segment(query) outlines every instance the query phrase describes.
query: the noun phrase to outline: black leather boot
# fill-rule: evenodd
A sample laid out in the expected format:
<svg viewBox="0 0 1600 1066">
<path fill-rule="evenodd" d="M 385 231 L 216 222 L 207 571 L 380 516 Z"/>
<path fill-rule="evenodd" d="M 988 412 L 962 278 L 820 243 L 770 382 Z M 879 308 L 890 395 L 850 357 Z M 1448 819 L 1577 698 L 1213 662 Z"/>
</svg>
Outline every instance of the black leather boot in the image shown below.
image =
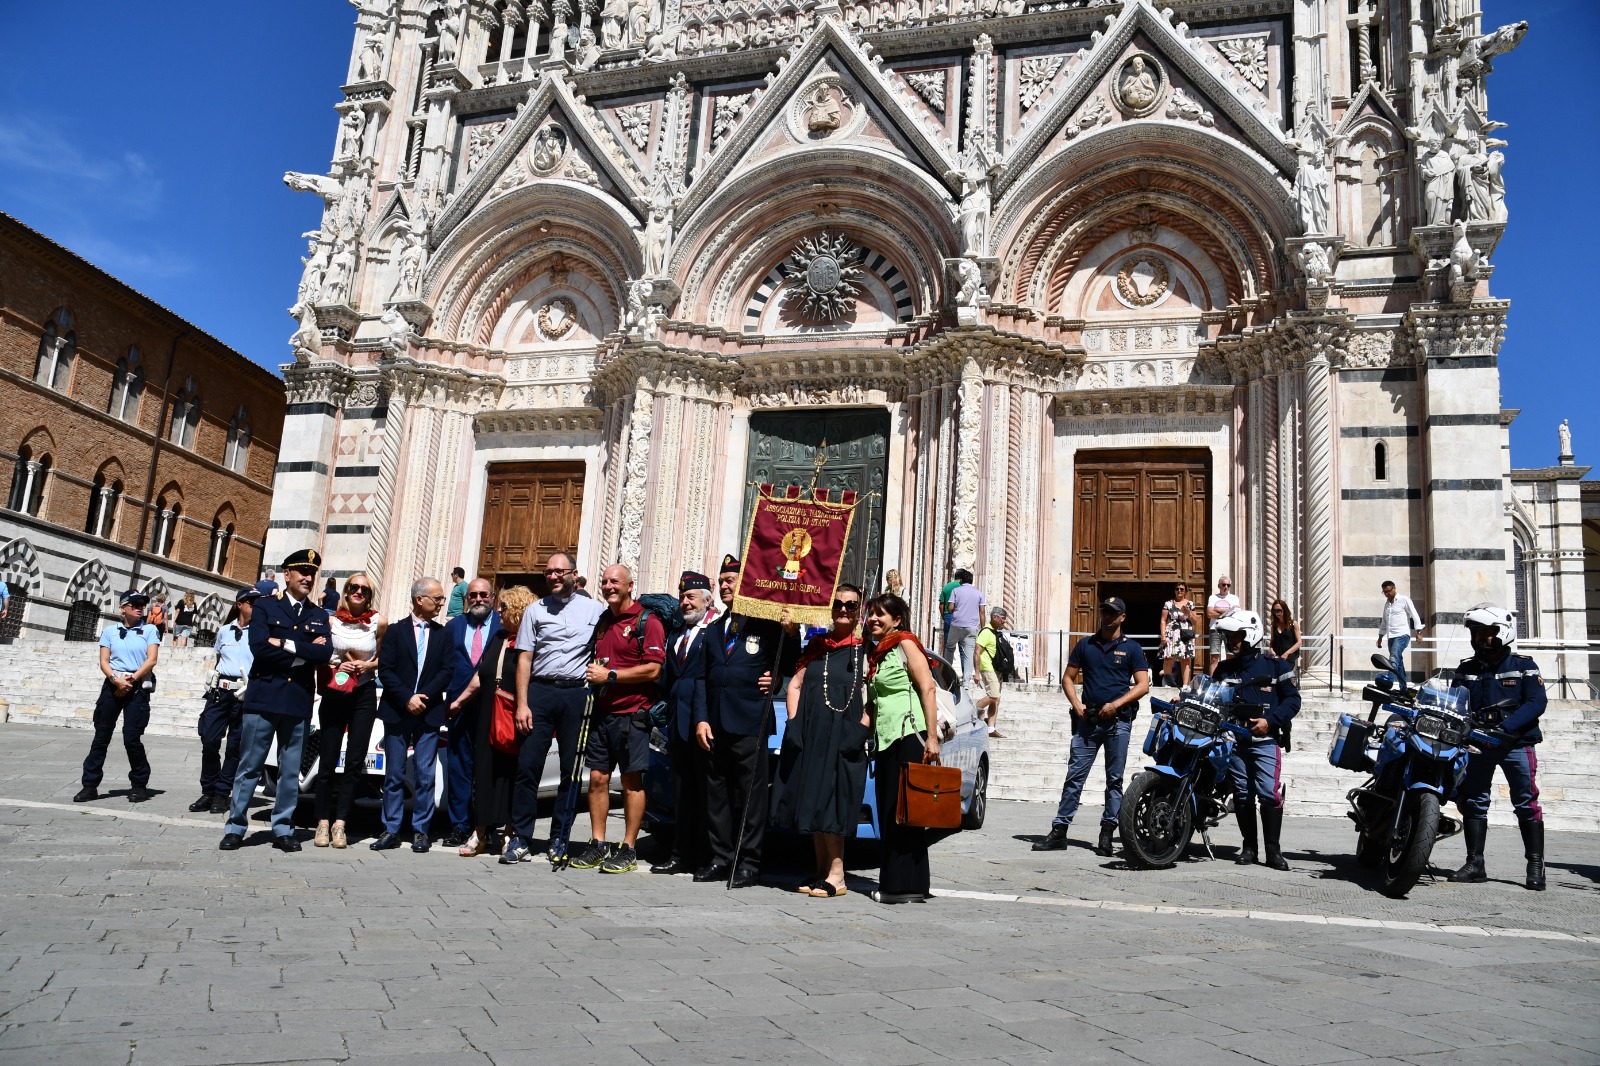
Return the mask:
<svg viewBox="0 0 1600 1066">
<path fill-rule="evenodd" d="M 1467 861 L 1463 866 L 1449 876 L 1449 881 L 1457 883 L 1480 883 L 1488 881 L 1484 859 L 1484 851 L 1487 832 L 1487 818 L 1468 818 L 1463 820 L 1463 831 L 1467 852 Z"/>
<path fill-rule="evenodd" d="M 1052 825 L 1045 837 L 1033 843 L 1031 850 L 1036 851 L 1042 851 L 1061 850 L 1067 848 L 1067 826 Z"/>
<path fill-rule="evenodd" d="M 1257 860 L 1257 845 L 1258 841 L 1254 803 L 1236 806 L 1235 814 L 1243 838 L 1240 850 L 1236 858 L 1236 865 L 1253 865 Z"/>
<path fill-rule="evenodd" d="M 1525 887 L 1534 891 L 1543 891 L 1547 888 L 1544 861 L 1544 825 L 1542 821 L 1520 821 L 1519 826 L 1524 843 L 1527 862 Z"/>
<path fill-rule="evenodd" d="M 1098 855 L 1108 857 L 1114 855 L 1113 842 L 1113 826 L 1101 824 L 1098 842 L 1095 850 Z"/>
<path fill-rule="evenodd" d="M 1265 864 L 1270 868 L 1280 871 L 1286 871 L 1291 868 L 1281 854 L 1280 845 L 1280 838 L 1283 819 L 1283 808 L 1270 804 L 1263 804 L 1260 811 L 1265 857 Z"/>
</svg>

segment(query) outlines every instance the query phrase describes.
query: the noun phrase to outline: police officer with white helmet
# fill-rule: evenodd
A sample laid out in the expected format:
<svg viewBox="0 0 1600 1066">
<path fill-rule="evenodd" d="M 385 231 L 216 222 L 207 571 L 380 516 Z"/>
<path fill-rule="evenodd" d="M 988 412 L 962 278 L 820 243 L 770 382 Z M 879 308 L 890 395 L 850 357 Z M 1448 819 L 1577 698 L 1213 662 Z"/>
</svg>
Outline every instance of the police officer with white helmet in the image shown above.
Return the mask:
<svg viewBox="0 0 1600 1066">
<path fill-rule="evenodd" d="M 1474 746 L 1457 798 L 1467 850 L 1467 863 L 1449 876 L 1452 882 L 1486 882 L 1484 852 L 1494 770 L 1499 767 L 1506 778 L 1524 844 L 1527 863 L 1525 887 L 1540 892 L 1547 887 L 1544 866 L 1544 824 L 1536 780 L 1537 758 L 1533 747 L 1543 739 L 1538 720 L 1547 706 L 1547 695 L 1536 662 L 1513 651 L 1517 636 L 1515 614 L 1495 604 L 1480 603 L 1467 611 L 1463 620 L 1470 635 L 1474 655 L 1457 666 L 1456 683 L 1468 690 L 1475 729 L 1499 740 L 1493 746 Z"/>
<path fill-rule="evenodd" d="M 1236 862 L 1241 865 L 1253 864 L 1257 858 L 1256 805 L 1260 801 L 1260 818 L 1266 865 L 1281 872 L 1290 869 L 1280 850 L 1284 795 L 1281 784 L 1282 752 L 1288 746 L 1291 721 L 1301 708 L 1301 698 L 1295 683 L 1293 664 L 1261 653 L 1266 634 L 1261 619 L 1255 611 L 1235 609 L 1217 621 L 1214 630 L 1222 634 L 1228 657 L 1216 666 L 1213 677 L 1218 681 L 1235 684 L 1234 714 L 1250 727 L 1251 737 L 1237 740 L 1230 769 L 1235 792 L 1235 813 L 1244 840 Z"/>
</svg>

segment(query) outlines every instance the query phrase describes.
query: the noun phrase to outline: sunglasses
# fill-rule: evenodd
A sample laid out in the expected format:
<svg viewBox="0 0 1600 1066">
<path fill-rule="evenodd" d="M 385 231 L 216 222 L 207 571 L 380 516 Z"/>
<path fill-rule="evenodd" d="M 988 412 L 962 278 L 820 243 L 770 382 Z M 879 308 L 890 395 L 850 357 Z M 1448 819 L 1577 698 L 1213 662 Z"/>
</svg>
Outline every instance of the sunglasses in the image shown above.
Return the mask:
<svg viewBox="0 0 1600 1066">
<path fill-rule="evenodd" d="M 371 592 L 370 586 L 362 585 L 351 585 L 346 588 L 346 594 L 358 594 L 365 595 Z"/>
<path fill-rule="evenodd" d="M 860 610 L 860 601 L 850 601 L 835 599 L 832 606 L 834 611 L 839 612 L 854 613 Z"/>
</svg>

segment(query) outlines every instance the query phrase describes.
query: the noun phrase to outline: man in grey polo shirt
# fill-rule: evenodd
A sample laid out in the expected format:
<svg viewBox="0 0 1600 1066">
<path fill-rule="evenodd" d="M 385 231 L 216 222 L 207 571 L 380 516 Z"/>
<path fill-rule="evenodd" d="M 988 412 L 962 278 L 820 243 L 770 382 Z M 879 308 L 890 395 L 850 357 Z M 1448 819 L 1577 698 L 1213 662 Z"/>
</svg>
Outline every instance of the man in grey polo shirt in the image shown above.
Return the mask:
<svg viewBox="0 0 1600 1066">
<path fill-rule="evenodd" d="M 576 595 L 578 575 L 572 559 L 558 552 L 547 562 L 545 573 L 551 592 L 526 609 L 517 636 L 517 730 L 524 737 L 519 756 L 519 768 L 513 796 L 512 831 L 500 860 L 504 865 L 528 860 L 532 854 L 540 781 L 552 739 L 557 744 L 562 782 L 570 779 L 578 753 L 577 742 L 587 697 L 584 681 L 591 636 L 607 605 L 588 597 Z M 562 857 L 558 853 L 568 838 L 576 809 L 566 809 L 559 796 L 552 819 L 548 850 L 553 865 Z"/>
</svg>

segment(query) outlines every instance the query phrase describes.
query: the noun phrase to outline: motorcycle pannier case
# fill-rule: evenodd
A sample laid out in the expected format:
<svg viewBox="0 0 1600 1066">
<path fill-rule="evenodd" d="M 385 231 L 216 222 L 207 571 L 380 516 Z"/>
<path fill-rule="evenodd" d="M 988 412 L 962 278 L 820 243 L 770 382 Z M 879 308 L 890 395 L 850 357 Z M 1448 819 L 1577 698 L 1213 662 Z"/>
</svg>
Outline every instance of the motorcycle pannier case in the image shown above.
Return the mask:
<svg viewBox="0 0 1600 1066">
<path fill-rule="evenodd" d="M 1377 728 L 1375 724 L 1346 713 L 1340 715 L 1338 726 L 1334 734 L 1329 753 L 1329 761 L 1334 767 L 1359 772 L 1369 771 L 1374 763 L 1368 752 L 1369 743 Z"/>
</svg>

